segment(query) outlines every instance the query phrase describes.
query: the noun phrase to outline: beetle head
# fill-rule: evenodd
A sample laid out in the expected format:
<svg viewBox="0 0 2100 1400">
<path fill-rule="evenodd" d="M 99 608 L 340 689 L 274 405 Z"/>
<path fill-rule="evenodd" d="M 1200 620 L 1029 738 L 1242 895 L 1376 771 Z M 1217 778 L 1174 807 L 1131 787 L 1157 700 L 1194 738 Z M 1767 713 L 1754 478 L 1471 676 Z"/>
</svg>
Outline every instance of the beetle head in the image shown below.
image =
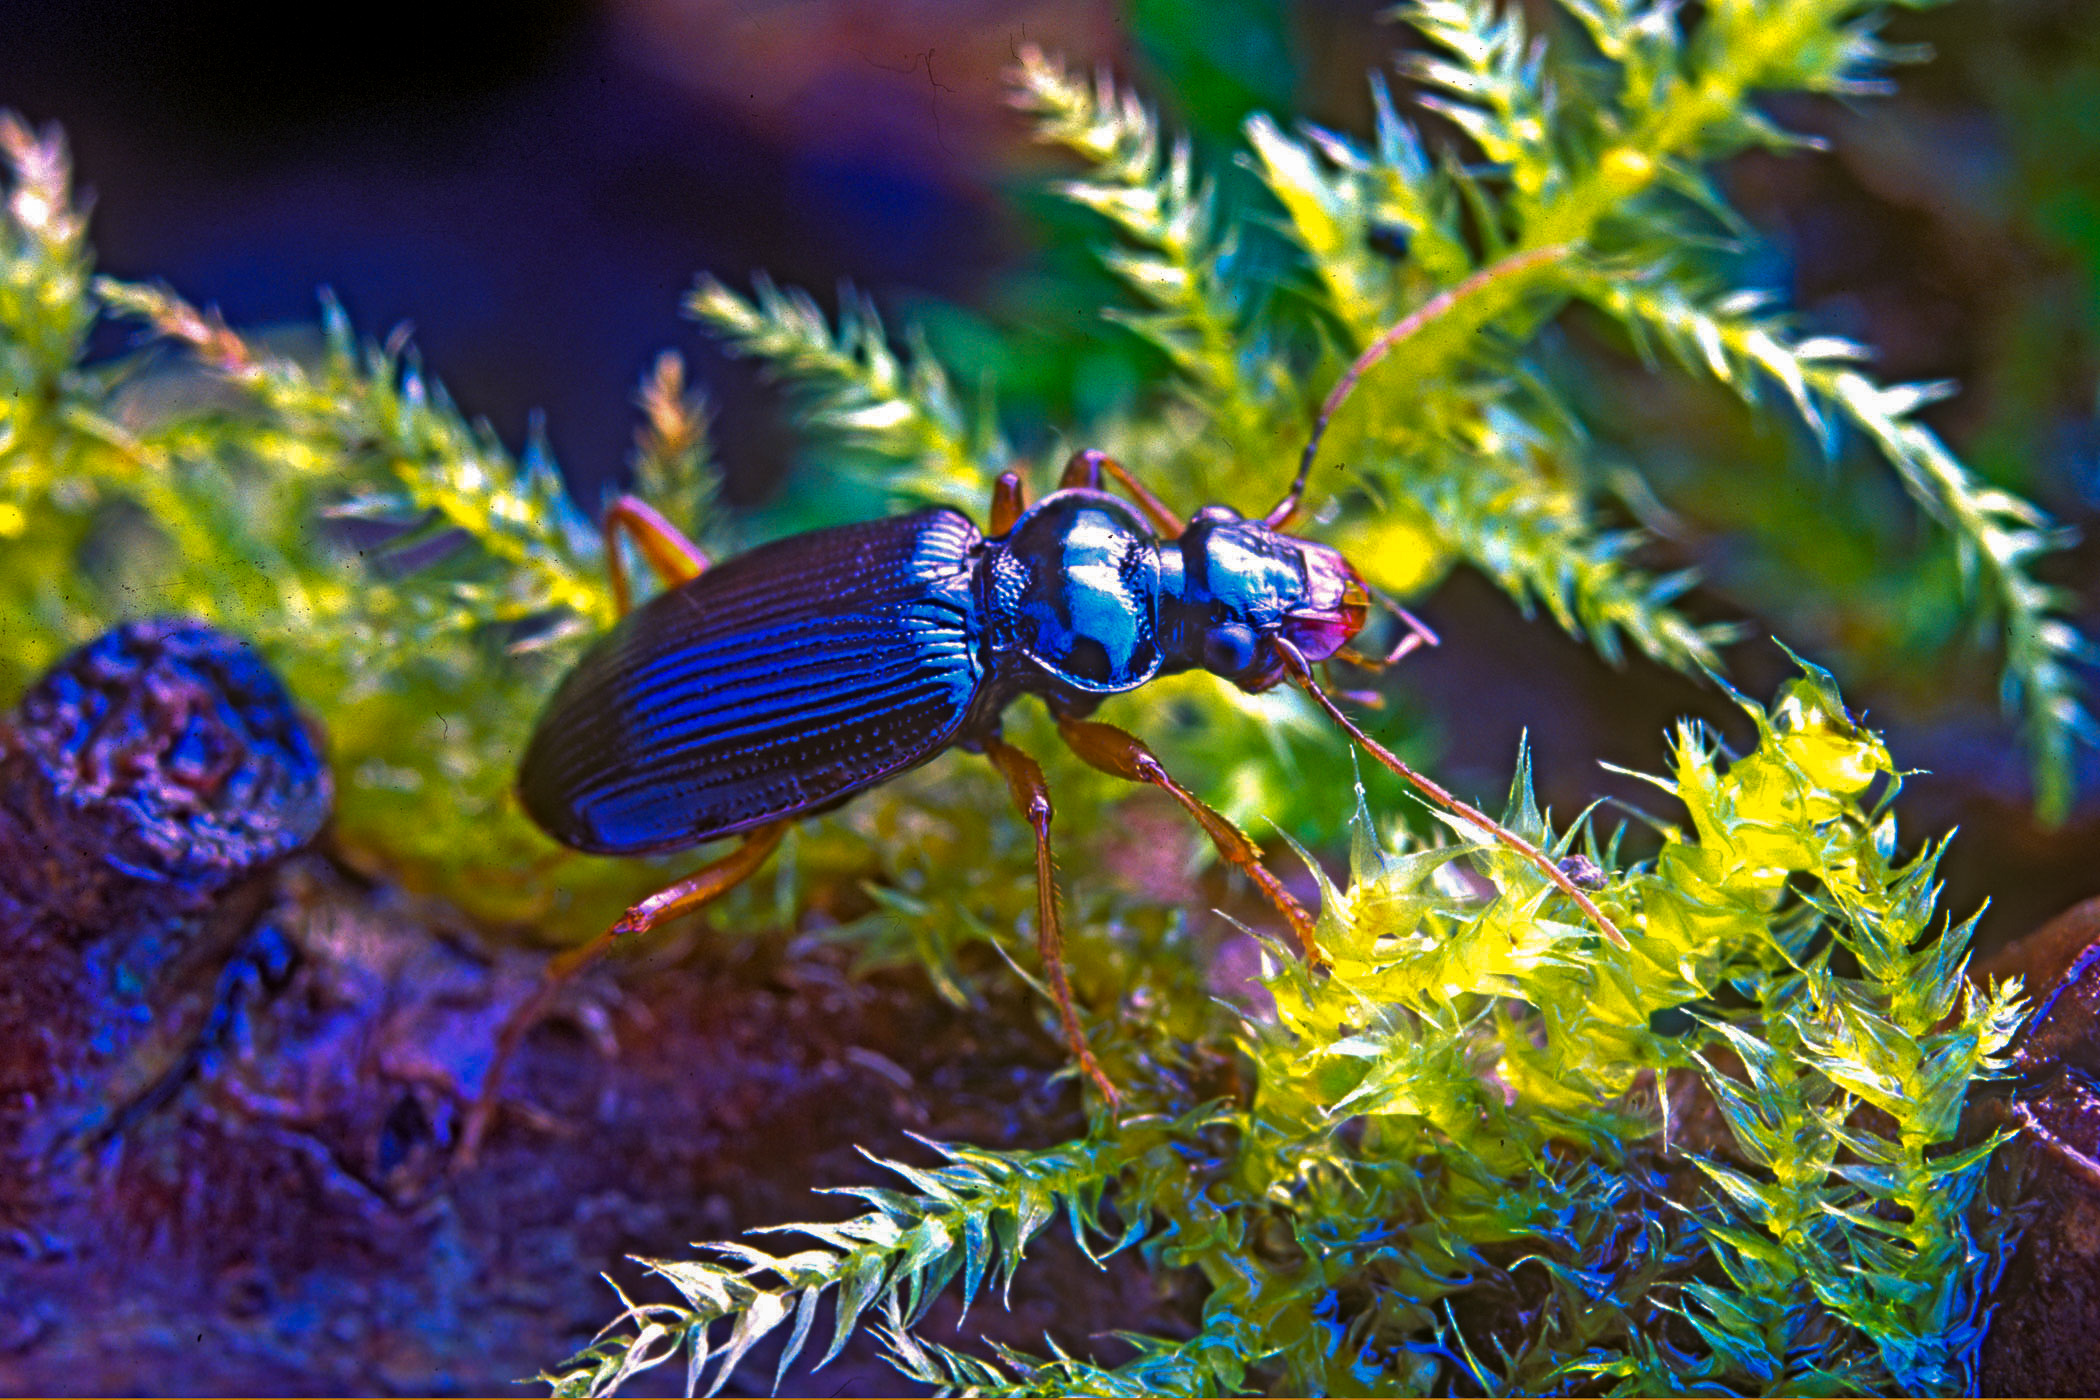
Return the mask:
<svg viewBox="0 0 2100 1400">
<path fill-rule="evenodd" d="M 1173 617 L 1176 646 L 1185 660 L 1254 693 L 1274 687 L 1286 674 L 1284 655 L 1274 643 L 1284 641 L 1310 662 L 1325 660 L 1343 648 L 1365 625 L 1369 610 L 1369 594 L 1353 567 L 1334 548 L 1281 533 L 1260 521 L 1244 519 L 1228 507 L 1212 506 L 1196 513 L 1180 540 L 1182 569 Z"/>
</svg>

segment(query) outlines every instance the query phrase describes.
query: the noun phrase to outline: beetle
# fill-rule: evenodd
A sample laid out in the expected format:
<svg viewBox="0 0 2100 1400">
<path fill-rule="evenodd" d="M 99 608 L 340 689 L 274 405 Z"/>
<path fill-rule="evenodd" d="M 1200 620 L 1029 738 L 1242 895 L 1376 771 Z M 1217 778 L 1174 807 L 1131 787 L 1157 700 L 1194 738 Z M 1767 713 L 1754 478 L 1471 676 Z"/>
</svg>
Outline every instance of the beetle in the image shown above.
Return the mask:
<svg viewBox="0 0 2100 1400">
<path fill-rule="evenodd" d="M 998 478 L 985 531 L 949 507 L 798 534 L 714 564 L 643 500 L 622 496 L 608 508 L 603 527 L 620 621 L 591 646 L 551 697 L 522 757 L 517 791 L 531 819 L 568 847 L 601 854 L 662 853 L 736 836 L 735 850 L 629 909 L 598 942 L 559 961 L 548 987 L 612 942 L 715 899 L 760 868 L 790 823 L 829 809 L 953 747 L 985 754 L 1035 834 L 1038 948 L 1072 1057 L 1113 1105 L 1118 1093 L 1092 1054 L 1075 1012 L 1064 966 L 1051 851 L 1052 802 L 1039 765 L 1001 736 L 1000 714 L 1023 694 L 1041 698 L 1074 753 L 1095 768 L 1165 790 L 1285 918 L 1309 961 L 1321 961 L 1312 917 L 1263 864 L 1252 841 L 1173 778 L 1139 737 L 1088 717 L 1103 699 L 1175 672 L 1201 668 L 1250 693 L 1293 681 L 1374 757 L 1439 805 L 1522 853 L 1616 943 L 1624 940 L 1581 887 L 1535 846 L 1415 771 L 1354 724 L 1312 670 L 1331 659 L 1380 668 L 1435 637 L 1372 588 L 1335 548 L 1291 534 L 1326 422 L 1368 365 L 1469 289 L 1461 283 L 1380 336 L 1329 392 L 1284 499 L 1258 519 L 1212 504 L 1183 521 L 1117 461 L 1096 449 L 1073 454 L 1055 491 L 1032 503 L 1017 472 Z M 1353 651 L 1375 599 L 1409 626 L 1398 646 L 1382 659 Z M 667 587 L 631 610 L 619 546 L 623 532 Z"/>
</svg>

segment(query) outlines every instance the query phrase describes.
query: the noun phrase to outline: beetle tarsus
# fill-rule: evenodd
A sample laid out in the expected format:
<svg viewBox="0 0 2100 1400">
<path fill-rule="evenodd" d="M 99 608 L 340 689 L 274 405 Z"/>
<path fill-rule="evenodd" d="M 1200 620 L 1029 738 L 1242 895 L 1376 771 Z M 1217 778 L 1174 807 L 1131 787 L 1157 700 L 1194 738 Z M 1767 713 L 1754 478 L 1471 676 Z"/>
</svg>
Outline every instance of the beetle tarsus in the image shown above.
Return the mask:
<svg viewBox="0 0 2100 1400">
<path fill-rule="evenodd" d="M 579 974 L 597 961 L 625 936 L 642 933 L 675 914 L 694 911 L 731 890 L 758 869 L 783 838 L 787 824 L 775 823 L 746 832 L 738 848 L 683 880 L 634 905 L 604 933 L 589 942 L 550 958 L 537 988 L 505 1022 L 480 1092 L 469 1110 L 462 1128 L 456 1163 L 461 1167 L 472 1167 L 493 1120 L 507 1068 L 526 1034 L 544 1017 L 561 991 Z"/>
<path fill-rule="evenodd" d="M 1316 941 L 1314 918 L 1261 861 L 1259 848 L 1236 826 L 1175 781 L 1144 742 L 1125 731 L 1103 723 L 1061 716 L 1058 721 L 1060 733 L 1076 754 L 1091 766 L 1129 781 L 1153 784 L 1172 796 L 1201 827 L 1224 859 L 1241 869 L 1291 927 L 1300 944 L 1307 962 L 1316 966 L 1326 961 Z"/>
<path fill-rule="evenodd" d="M 1048 978 L 1067 1043 L 1079 1065 L 1099 1089 L 1113 1110 L 1119 1103 L 1121 1095 L 1093 1055 L 1078 1019 L 1066 970 L 1050 842 L 1050 826 L 1054 807 L 1041 768 L 1030 756 L 995 736 L 983 738 L 984 751 L 1005 779 L 1014 802 L 1035 833 L 1038 897 L 1038 952 Z"/>
</svg>

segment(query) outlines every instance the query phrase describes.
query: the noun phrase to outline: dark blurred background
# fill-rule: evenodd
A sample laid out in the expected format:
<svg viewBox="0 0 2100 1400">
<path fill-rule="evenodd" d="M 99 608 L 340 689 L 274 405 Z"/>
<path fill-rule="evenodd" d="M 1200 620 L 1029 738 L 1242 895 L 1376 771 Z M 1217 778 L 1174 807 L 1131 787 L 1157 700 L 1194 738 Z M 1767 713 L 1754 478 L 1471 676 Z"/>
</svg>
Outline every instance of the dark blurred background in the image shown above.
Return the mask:
<svg viewBox="0 0 2100 1400">
<path fill-rule="evenodd" d="M 1361 131 L 1370 117 L 1364 74 L 1408 40 L 1366 0 L 1087 0 L 536 0 L 279 8 L 110 0 L 11 0 L 0 50 L 0 103 L 65 127 L 96 203 L 94 237 L 107 271 L 165 281 L 249 328 L 310 321 L 325 285 L 374 336 L 410 324 L 427 365 L 515 448 L 538 421 L 586 504 L 620 478 L 633 425 L 632 390 L 659 349 L 680 347 L 718 411 L 714 437 L 733 503 L 794 518 L 775 493 L 797 450 L 777 399 L 678 316 L 679 297 L 701 269 L 742 287 L 757 269 L 830 298 L 842 278 L 872 292 L 895 326 L 917 318 L 966 384 L 993 375 L 1023 448 L 1043 448 L 1049 429 L 1129 398 L 1156 368 L 1134 339 L 1092 315 L 1113 290 L 1086 252 L 1100 232 L 1041 193 L 1042 156 L 1001 103 L 1000 72 L 1023 41 L 1116 69 L 1219 157 L 1247 112 L 1262 109 Z M 2089 531 L 2099 507 L 2100 9 L 2089 0 L 1960 0 L 1895 20 L 1890 38 L 1931 44 L 1938 57 L 1901 71 L 1895 97 L 1855 105 L 1787 99 L 1775 114 L 1828 140 L 1827 151 L 1736 160 L 1721 181 L 1761 234 L 1750 274 L 1791 297 L 1809 327 L 1865 340 L 1884 380 L 1954 378 L 1964 389 L 1930 418 L 1972 465 Z M 1655 562 L 1698 564 L 1712 580 L 1695 607 L 1750 623 L 1731 665 L 1746 691 L 1766 695 L 1787 669 L 1770 633 L 1831 665 L 1904 762 L 1931 770 L 1907 791 L 1905 825 L 1912 838 L 1959 823 L 1948 907 L 1965 914 L 1989 895 L 1986 943 L 2017 935 L 2100 885 L 2100 769 L 2081 753 L 2083 798 L 2070 824 L 2051 832 L 2034 824 L 2024 758 L 1995 702 L 1995 660 L 1965 646 L 1946 543 L 1881 471 L 1823 468 L 1800 435 L 1759 424 L 1708 385 L 1644 368 L 1594 326 L 1574 317 L 1565 330 L 1601 440 L 1656 481 L 1672 533 Z M 1716 693 L 1637 661 L 1617 672 L 1462 571 L 1419 605 L 1451 642 L 1410 676 L 1439 727 L 1444 770 L 1463 791 L 1492 791 L 1527 724 L 1538 747 L 1542 792 L 1564 814 L 1597 792 L 1639 793 L 1593 760 L 1657 769 L 1667 721 L 1694 712 L 1747 734 Z M 2099 556 L 2089 543 L 2050 563 L 2091 633 Z"/>
</svg>

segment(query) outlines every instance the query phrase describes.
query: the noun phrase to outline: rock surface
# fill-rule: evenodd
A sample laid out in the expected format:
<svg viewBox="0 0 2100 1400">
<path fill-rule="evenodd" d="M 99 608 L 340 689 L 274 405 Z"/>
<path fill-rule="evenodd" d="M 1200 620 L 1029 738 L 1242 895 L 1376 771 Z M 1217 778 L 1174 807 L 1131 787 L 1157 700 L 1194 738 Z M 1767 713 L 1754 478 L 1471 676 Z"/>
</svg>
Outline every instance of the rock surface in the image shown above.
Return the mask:
<svg viewBox="0 0 2100 1400">
<path fill-rule="evenodd" d="M 1988 970 L 1999 975 L 2022 974 L 2034 998 L 2035 1012 L 2018 1045 L 2017 1081 L 2006 1116 L 2022 1131 L 2010 1154 L 2012 1169 L 2022 1173 L 2019 1192 L 2031 1218 L 1997 1295 L 1998 1311 L 1984 1345 L 1981 1378 L 1983 1393 L 1997 1395 L 2100 1395 L 2100 899 L 2075 907 L 1995 957 Z"/>
</svg>

